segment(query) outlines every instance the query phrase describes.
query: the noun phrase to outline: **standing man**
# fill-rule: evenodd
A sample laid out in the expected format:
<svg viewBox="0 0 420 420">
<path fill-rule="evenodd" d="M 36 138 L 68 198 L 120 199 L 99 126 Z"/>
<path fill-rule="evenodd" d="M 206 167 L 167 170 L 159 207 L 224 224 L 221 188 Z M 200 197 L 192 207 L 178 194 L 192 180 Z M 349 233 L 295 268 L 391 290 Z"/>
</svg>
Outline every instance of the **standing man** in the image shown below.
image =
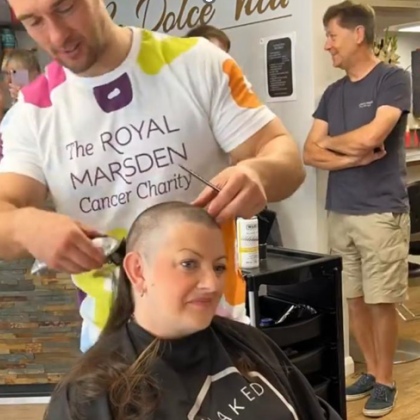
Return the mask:
<svg viewBox="0 0 420 420">
<path fill-rule="evenodd" d="M 82 349 L 86 350 L 95 342 L 107 320 L 112 299 L 112 282 L 104 269 L 93 275 L 91 271 L 103 267 L 104 257 L 90 239 L 101 233 L 123 238 L 138 213 L 157 203 L 174 200 L 189 201 L 206 208 L 221 224 L 237 216 L 248 218 L 262 210 L 268 202 L 282 200 L 293 194 L 303 181 L 305 175 L 298 149 L 281 122 L 251 91 L 239 67 L 230 56 L 204 39 L 175 38 L 137 28 L 120 27 L 112 21 L 102 0 L 9 0 L 10 5 L 31 36 L 55 61 L 47 67 L 46 73 L 22 91 L 15 112 L 3 135 L 5 155 L 0 167 L 0 259 L 15 259 L 30 254 L 47 263 L 50 268 L 74 274 L 74 283 L 88 295 L 80 307 L 83 320 Z M 201 185 L 180 168 L 178 164 L 184 164 L 223 188 L 217 196 L 208 188 L 201 192 Z M 52 195 L 58 213 L 41 211 L 48 192 Z M 229 157 L 236 165 L 228 167 Z"/>
<path fill-rule="evenodd" d="M 314 115 L 315 120 L 305 146 L 304 159 L 306 164 L 330 171 L 328 185 L 327 204 L 331 251 L 343 257 L 343 272 L 344 292 L 349 304 L 351 329 L 367 361 L 367 373 L 362 375 L 356 383 L 347 389 L 347 401 L 370 396 L 364 408 L 364 414 L 369 417 L 380 417 L 392 411 L 397 397 L 396 385 L 393 381 L 393 364 L 398 332 L 397 314 L 394 305 L 406 300 L 408 277 L 408 249 L 410 229 L 408 198 L 407 194 L 404 137 L 411 97 L 409 75 L 402 69 L 382 63 L 374 56 L 375 16 L 371 7 L 346 1 L 328 9 L 324 17 L 327 38 L 325 48 L 331 55 L 334 66 L 345 70 L 346 76 L 329 87 L 324 94 Z"/>
</svg>

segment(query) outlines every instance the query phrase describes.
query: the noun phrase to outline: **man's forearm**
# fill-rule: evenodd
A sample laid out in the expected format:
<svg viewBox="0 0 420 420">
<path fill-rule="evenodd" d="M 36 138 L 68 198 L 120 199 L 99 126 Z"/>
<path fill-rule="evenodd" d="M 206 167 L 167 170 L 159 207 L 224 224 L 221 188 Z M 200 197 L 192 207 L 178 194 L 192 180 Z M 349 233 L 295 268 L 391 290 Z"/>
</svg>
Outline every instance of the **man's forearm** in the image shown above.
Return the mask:
<svg viewBox="0 0 420 420">
<path fill-rule="evenodd" d="M 309 166 L 316 167 L 314 168 L 321 169 L 331 171 L 335 171 L 350 168 L 356 166 L 355 159 L 349 156 L 343 155 L 338 154 L 322 148 L 316 145 L 310 145 L 304 152 L 304 163 Z"/>
<path fill-rule="evenodd" d="M 277 140 L 269 143 L 261 149 L 256 157 L 239 162 L 238 165 L 248 166 L 257 173 L 264 187 L 269 202 L 275 202 L 283 200 L 289 197 L 298 189 L 305 179 L 305 171 L 298 149 L 284 150 L 281 146 L 283 140 L 281 136 Z M 287 141 L 291 141 L 288 137 Z"/>
<path fill-rule="evenodd" d="M 372 130 L 369 124 L 357 129 L 341 135 L 332 137 L 328 136 L 318 141 L 318 145 L 323 148 L 331 151 L 351 156 L 362 156 L 380 146 L 373 134 Z"/>
<path fill-rule="evenodd" d="M 26 209 L 19 209 L 11 204 L 3 202 L 0 202 L 0 260 L 11 260 L 30 257 L 30 256 L 20 243 L 16 240 L 17 234 L 17 229 L 20 223 L 19 221 Z"/>
</svg>

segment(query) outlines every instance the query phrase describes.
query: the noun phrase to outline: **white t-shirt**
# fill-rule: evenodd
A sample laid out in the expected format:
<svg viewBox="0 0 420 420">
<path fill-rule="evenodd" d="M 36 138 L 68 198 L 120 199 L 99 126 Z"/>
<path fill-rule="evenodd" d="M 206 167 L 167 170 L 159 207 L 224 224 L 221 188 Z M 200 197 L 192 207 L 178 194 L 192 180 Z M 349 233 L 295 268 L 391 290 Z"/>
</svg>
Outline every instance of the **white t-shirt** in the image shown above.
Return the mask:
<svg viewBox="0 0 420 420">
<path fill-rule="evenodd" d="M 3 118 L 0 123 L 0 133 L 2 133 L 3 132 L 10 121 L 11 119 L 11 117 L 14 111 L 14 107 L 12 106 L 5 114 L 3 117 Z"/>
<path fill-rule="evenodd" d="M 14 109 L 12 106 L 6 113 L 0 123 L 0 162 L 1 162 L 3 155 L 3 148 L 2 133 L 5 129 L 7 125 L 11 118 L 12 113 L 13 114 Z"/>
<path fill-rule="evenodd" d="M 22 90 L 19 101 L 3 134 L 4 156 L 0 166 L 0 172 L 18 173 L 35 179 L 47 186 L 53 198 L 57 211 L 93 227 L 102 232 L 123 238 L 139 212 L 157 203 L 174 200 L 190 202 L 200 193 L 204 186 L 177 166 L 182 164 L 210 179 L 228 165 L 228 154 L 273 119 L 275 114 L 260 103 L 237 65 L 230 56 L 204 39 L 193 38 L 183 39 L 133 28 L 133 40 L 131 50 L 123 63 L 113 71 L 99 77 L 87 78 L 78 77 L 55 62 L 48 66 L 44 75 Z M 107 318 L 111 299 L 111 280 L 107 277 L 92 277 L 92 273 L 74 277 L 75 284 L 90 296 L 82 304 L 81 312 L 84 322 L 82 348 L 87 349 L 96 339 Z"/>
</svg>

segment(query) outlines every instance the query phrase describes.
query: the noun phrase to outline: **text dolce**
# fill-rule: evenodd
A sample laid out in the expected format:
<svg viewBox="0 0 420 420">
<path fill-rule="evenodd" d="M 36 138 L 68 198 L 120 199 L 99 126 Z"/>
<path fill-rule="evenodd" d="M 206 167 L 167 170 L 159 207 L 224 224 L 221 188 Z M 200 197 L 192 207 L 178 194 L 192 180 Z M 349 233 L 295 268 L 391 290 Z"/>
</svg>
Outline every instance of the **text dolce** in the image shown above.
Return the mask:
<svg viewBox="0 0 420 420">
<path fill-rule="evenodd" d="M 191 29 L 199 25 L 209 24 L 215 16 L 217 4 L 206 4 L 198 6 L 191 6 L 191 0 L 181 0 L 178 10 L 168 9 L 169 3 L 173 3 L 168 0 L 153 0 L 153 6 L 158 8 L 158 13 L 153 15 L 158 17 L 155 21 L 150 21 L 150 0 L 139 0 L 134 13 L 137 19 L 143 18 L 142 26 L 157 31 L 169 32 L 175 29 L 180 30 Z M 270 10 L 284 9 L 288 7 L 290 0 L 236 0 L 235 14 L 234 19 L 238 21 L 245 16 L 262 15 Z M 124 7 L 118 5 L 116 1 L 112 1 L 107 4 L 107 8 L 112 18 L 116 17 L 119 7 Z"/>
</svg>

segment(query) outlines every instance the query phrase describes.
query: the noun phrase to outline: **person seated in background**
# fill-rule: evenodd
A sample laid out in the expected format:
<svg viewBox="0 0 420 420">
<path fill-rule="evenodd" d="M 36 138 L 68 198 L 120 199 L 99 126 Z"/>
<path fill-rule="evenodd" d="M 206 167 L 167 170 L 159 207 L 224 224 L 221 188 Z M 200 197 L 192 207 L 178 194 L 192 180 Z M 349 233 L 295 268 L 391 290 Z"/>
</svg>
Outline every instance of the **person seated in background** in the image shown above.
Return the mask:
<svg viewBox="0 0 420 420">
<path fill-rule="evenodd" d="M 318 399 L 309 384 L 274 343 L 258 329 L 215 315 L 223 290 L 227 261 L 222 233 L 218 224 L 204 209 L 180 202 L 169 202 L 153 206 L 141 213 L 134 222 L 127 237 L 125 257 L 115 289 L 116 295 L 108 322 L 98 341 L 80 360 L 71 372 L 57 388 L 53 395 L 45 416 L 46 420 L 68 420 L 217 419 L 239 417 L 243 420 L 253 420 L 257 418 L 291 420 L 339 420 L 339 416 L 323 401 Z"/>
<path fill-rule="evenodd" d="M 2 79 L 2 86 L 0 86 L 0 114 L 6 108 L 6 99 L 3 90 L 8 91 L 12 104 L 16 103 L 20 90 L 25 86 L 14 83 L 13 73 L 17 71 L 22 71 L 27 72 L 27 82 L 29 83 L 36 79 L 41 73 L 41 68 L 36 55 L 36 50 L 14 49 L 9 52 L 4 56 L 1 67 Z M 11 116 L 13 107 L 0 118 L 0 136 Z M 0 159 L 2 146 L 0 137 Z"/>
<path fill-rule="evenodd" d="M 187 33 L 186 38 L 199 37 L 205 38 L 223 50 L 228 53 L 230 52 L 231 44 L 230 40 L 226 33 L 219 29 L 213 26 L 209 25 L 201 25 L 194 28 Z"/>
</svg>

